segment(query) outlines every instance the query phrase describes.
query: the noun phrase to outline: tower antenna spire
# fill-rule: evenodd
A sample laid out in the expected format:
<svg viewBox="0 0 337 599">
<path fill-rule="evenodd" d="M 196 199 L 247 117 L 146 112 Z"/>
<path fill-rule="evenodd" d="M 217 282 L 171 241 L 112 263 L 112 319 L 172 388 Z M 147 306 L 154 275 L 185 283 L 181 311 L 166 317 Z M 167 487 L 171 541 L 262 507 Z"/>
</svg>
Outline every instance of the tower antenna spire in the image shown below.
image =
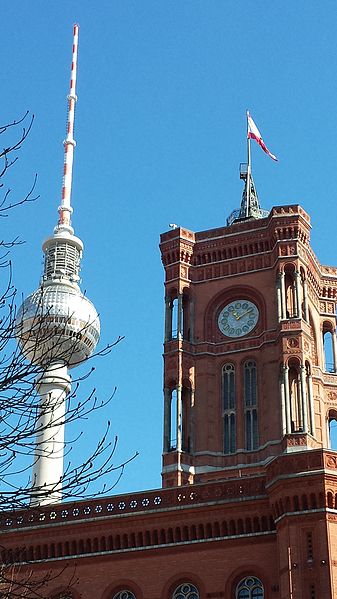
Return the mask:
<svg viewBox="0 0 337 599">
<path fill-rule="evenodd" d="M 76 144 L 74 137 L 75 107 L 77 99 L 76 90 L 78 47 L 79 25 L 74 23 L 73 32 L 72 61 L 71 67 L 70 90 L 68 97 L 68 113 L 67 120 L 66 137 L 64 141 L 64 165 L 62 189 L 61 204 L 58 209 L 59 213 L 59 220 L 55 232 L 62 230 L 67 230 L 71 233 L 74 233 L 71 224 L 71 215 L 73 211 L 71 204 L 72 178 L 74 151 Z"/>
</svg>

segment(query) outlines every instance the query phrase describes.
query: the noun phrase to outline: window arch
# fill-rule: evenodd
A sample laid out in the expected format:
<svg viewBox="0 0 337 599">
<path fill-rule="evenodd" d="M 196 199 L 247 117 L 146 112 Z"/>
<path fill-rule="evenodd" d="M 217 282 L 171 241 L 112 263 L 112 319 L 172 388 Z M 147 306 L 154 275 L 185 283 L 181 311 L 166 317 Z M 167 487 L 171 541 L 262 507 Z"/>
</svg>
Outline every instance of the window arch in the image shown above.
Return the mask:
<svg viewBox="0 0 337 599">
<path fill-rule="evenodd" d="M 233 363 L 228 363 L 223 366 L 222 376 L 223 380 L 223 420 L 224 442 L 224 453 L 235 453 L 236 449 L 236 412 L 235 389 L 235 367 Z"/>
<path fill-rule="evenodd" d="M 246 439 L 245 441 L 246 449 L 249 451 L 257 449 L 259 444 L 258 431 L 258 420 L 257 397 L 257 370 L 256 363 L 251 360 L 244 362 L 244 395 L 245 417 L 245 435 Z"/>
<path fill-rule="evenodd" d="M 296 290 L 294 272 L 294 267 L 290 268 L 290 266 L 285 272 L 285 284 L 286 306 L 286 318 L 293 318 L 297 317 L 297 313 Z"/>
<path fill-rule="evenodd" d="M 299 365 L 296 361 L 292 363 L 289 363 L 289 389 L 290 403 L 291 425 L 291 432 L 299 432 L 303 431 L 303 416 L 301 402 L 301 389 L 300 378 Z"/>
<path fill-rule="evenodd" d="M 190 583 L 181 583 L 175 590 L 172 596 L 172 599 L 199 599 L 200 597 L 199 592 L 196 586 Z"/>
<path fill-rule="evenodd" d="M 168 443 L 166 451 L 184 451 L 189 452 L 191 448 L 191 438 L 189 425 L 190 419 L 190 413 L 192 397 L 192 389 L 189 381 L 184 381 L 183 386 L 172 383 L 173 386 L 165 391 L 167 404 L 166 408 L 168 416 L 167 420 L 168 424 L 166 433 L 167 437 L 165 444 Z"/>
<path fill-rule="evenodd" d="M 328 447 L 331 449 L 336 450 L 337 448 L 337 414 L 336 410 L 329 410 L 328 415 Z"/>
<path fill-rule="evenodd" d="M 262 582 L 257 578 L 252 576 L 248 576 L 241 580 L 237 585 L 236 590 L 235 599 L 264 599 L 264 588 Z"/>
<path fill-rule="evenodd" d="M 171 394 L 170 401 L 170 429 L 169 450 L 172 451 L 177 449 L 177 429 L 178 423 L 177 425 L 178 402 L 178 396 L 177 389 L 176 387 L 171 390 L 170 396 Z"/>
<path fill-rule="evenodd" d="M 336 372 L 335 347 L 334 349 L 335 339 L 335 331 L 333 325 L 329 322 L 324 322 L 322 331 L 323 335 L 323 347 L 324 367 L 325 371 L 334 373 Z"/>
<path fill-rule="evenodd" d="M 168 296 L 165 299 L 165 341 L 169 341 L 179 339 L 191 340 L 193 323 L 192 313 L 193 309 L 193 303 L 191 299 L 189 288 L 185 288 L 181 293 L 176 289 L 172 289 Z"/>
<path fill-rule="evenodd" d="M 121 590 L 113 596 L 113 599 L 136 599 L 136 596 L 131 591 L 127 590 Z"/>
</svg>

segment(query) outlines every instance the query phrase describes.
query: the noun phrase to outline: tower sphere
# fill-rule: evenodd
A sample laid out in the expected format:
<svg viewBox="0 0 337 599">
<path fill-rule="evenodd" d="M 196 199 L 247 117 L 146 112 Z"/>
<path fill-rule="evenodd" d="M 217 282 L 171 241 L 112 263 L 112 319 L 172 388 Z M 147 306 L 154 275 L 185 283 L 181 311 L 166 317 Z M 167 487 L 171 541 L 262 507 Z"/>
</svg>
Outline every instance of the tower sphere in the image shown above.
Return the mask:
<svg viewBox="0 0 337 599">
<path fill-rule="evenodd" d="M 79 291 L 66 284 L 58 282 L 53 284 L 43 285 L 25 299 L 19 310 L 17 320 L 17 336 L 24 355 L 32 363 L 42 366 L 46 366 L 53 362 L 64 362 L 70 369 L 88 358 L 93 352 L 99 339 L 100 331 L 100 324 L 97 312 L 91 301 Z"/>
</svg>

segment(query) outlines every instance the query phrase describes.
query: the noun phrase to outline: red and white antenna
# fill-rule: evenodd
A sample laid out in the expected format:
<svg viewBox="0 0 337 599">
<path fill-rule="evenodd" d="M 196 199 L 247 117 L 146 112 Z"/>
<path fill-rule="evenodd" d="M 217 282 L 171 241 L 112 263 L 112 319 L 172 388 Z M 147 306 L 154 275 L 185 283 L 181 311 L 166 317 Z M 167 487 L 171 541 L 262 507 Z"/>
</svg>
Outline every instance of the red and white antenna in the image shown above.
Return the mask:
<svg viewBox="0 0 337 599">
<path fill-rule="evenodd" d="M 68 111 L 66 137 L 64 141 L 64 165 L 62 191 L 61 204 L 59 207 L 59 218 L 57 230 L 65 229 L 72 233 L 74 232 L 71 226 L 71 215 L 73 211 L 70 201 L 71 201 L 72 177 L 74 150 L 76 143 L 73 137 L 74 133 L 75 107 L 77 99 L 76 92 L 77 61 L 78 51 L 78 45 L 79 25 L 75 24 L 73 30 L 72 62 L 71 69 L 70 92 L 67 97 L 68 101 Z"/>
</svg>

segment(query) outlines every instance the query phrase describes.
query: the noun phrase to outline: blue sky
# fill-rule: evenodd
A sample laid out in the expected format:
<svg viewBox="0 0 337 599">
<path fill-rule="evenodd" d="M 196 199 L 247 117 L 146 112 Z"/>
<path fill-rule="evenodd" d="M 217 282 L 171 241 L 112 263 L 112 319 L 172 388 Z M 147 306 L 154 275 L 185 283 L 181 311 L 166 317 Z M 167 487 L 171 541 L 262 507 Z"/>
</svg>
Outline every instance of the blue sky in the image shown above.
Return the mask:
<svg viewBox="0 0 337 599">
<path fill-rule="evenodd" d="M 336 184 L 336 106 L 337 88 L 336 3 L 331 0 L 317 0 L 274 2 L 257 0 L 160 0 L 34 1 L 2 0 L 0 31 L 3 51 L 0 72 L 2 82 L 0 123 L 19 117 L 28 109 L 36 115 L 34 128 L 7 180 L 14 198 L 24 194 L 37 171 L 39 201 L 18 210 L 1 223 L 6 240 L 18 235 L 27 242 L 14 252 L 14 279 L 20 293 L 26 295 L 37 287 L 42 267 L 41 242 L 51 233 L 56 222 L 61 191 L 67 96 L 69 84 L 73 22 L 80 23 L 79 58 L 75 136 L 77 143 L 74 168 L 73 200 L 75 233 L 86 243 L 82 270 L 83 286 L 101 314 L 103 344 L 123 334 L 125 338 L 106 360 L 98 360 L 92 383 L 102 398 L 117 384 L 117 393 L 111 405 L 92 423 L 83 423 L 90 437 L 78 450 L 84 450 L 109 417 L 113 432 L 119 435 L 117 462 L 139 450 L 140 456 L 128 468 L 117 489 L 121 492 L 160 486 L 162 425 L 163 272 L 158 249 L 159 236 L 172 221 L 195 231 L 223 225 L 230 212 L 240 204 L 242 185 L 238 175 L 239 163 L 246 161 L 245 112 L 248 107 L 271 151 L 280 158 L 276 165 L 254 144 L 252 154 L 254 177 L 262 207 L 298 202 L 312 215 L 312 246 L 323 264 L 335 264 Z"/>
</svg>

